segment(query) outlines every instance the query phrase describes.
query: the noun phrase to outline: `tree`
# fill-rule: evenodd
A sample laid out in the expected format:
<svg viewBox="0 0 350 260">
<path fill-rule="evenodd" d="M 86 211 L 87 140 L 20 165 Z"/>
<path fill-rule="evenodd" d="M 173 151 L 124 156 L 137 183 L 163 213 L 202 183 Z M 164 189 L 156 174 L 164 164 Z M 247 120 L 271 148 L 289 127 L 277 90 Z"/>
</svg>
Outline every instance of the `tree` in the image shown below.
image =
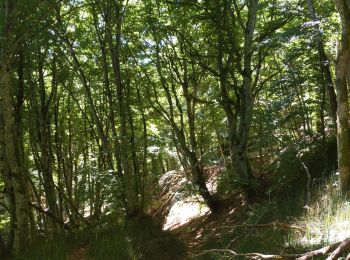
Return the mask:
<svg viewBox="0 0 350 260">
<path fill-rule="evenodd" d="M 191 181 L 212 212 L 218 212 L 219 208 L 219 203 L 210 192 L 207 187 L 202 164 L 198 157 L 198 139 L 196 131 L 196 126 L 198 95 L 201 79 L 203 72 L 193 58 L 186 59 L 186 42 L 187 33 L 191 33 L 187 26 L 187 19 L 183 17 L 172 21 L 172 26 L 177 27 L 178 31 L 163 32 L 162 29 L 165 25 L 161 23 L 163 18 L 162 15 L 171 15 L 177 12 L 170 7 L 163 3 L 154 4 L 149 0 L 145 5 L 146 8 L 155 10 L 148 15 L 147 20 L 154 47 L 153 54 L 150 58 L 154 61 L 153 65 L 160 82 L 154 83 L 151 98 L 151 102 L 154 108 L 170 126 L 175 140 L 176 145 L 184 159 L 184 165 L 185 170 L 190 170 L 191 174 Z M 163 6 L 170 12 L 161 14 L 160 9 Z M 159 95 L 158 85 L 160 85 L 163 92 L 164 96 Z M 159 14 L 158 18 L 154 13 Z M 159 23 L 154 22 L 159 19 Z"/>
<path fill-rule="evenodd" d="M 336 0 L 335 2 L 340 16 L 342 28 L 341 38 L 339 45 L 336 63 L 336 79 L 337 101 L 337 132 L 338 154 L 338 170 L 340 175 L 340 179 L 342 191 L 346 194 L 348 194 L 350 187 L 350 141 L 349 122 L 348 85 L 349 83 L 347 79 L 350 66 L 350 6 L 347 0 Z"/>
<path fill-rule="evenodd" d="M 20 18 L 16 16 L 17 12 L 16 10 L 19 6 L 19 2 L 5 1 L 1 16 L 5 19 L 2 22 L 0 49 L 0 102 L 1 120 L 2 122 L 0 131 L 3 141 L 3 147 L 5 154 L 3 164 L 10 173 L 5 179 L 11 182 L 8 185 L 14 194 L 15 218 L 11 219 L 14 221 L 14 252 L 21 252 L 26 248 L 30 241 L 29 222 L 29 210 L 28 180 L 27 171 L 24 161 L 23 141 L 21 132 L 22 126 L 21 117 L 23 101 L 23 86 L 22 82 L 18 82 L 18 95 L 13 99 L 14 92 L 16 88 L 12 75 L 15 69 L 14 65 L 14 55 L 18 53 L 20 44 L 16 39 L 16 30 L 15 24 Z M 6 175 L 8 173 L 2 172 Z"/>
</svg>

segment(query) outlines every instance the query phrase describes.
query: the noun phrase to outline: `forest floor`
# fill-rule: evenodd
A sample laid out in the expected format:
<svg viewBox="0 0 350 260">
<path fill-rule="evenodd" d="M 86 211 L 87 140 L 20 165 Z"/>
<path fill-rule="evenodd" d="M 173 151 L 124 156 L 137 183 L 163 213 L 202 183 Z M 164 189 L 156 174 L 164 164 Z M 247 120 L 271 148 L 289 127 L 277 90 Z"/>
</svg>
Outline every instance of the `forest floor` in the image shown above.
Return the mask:
<svg viewBox="0 0 350 260">
<path fill-rule="evenodd" d="M 158 180 L 159 194 L 155 197 L 156 202 L 147 215 L 124 222 L 120 216 L 108 215 L 100 222 L 86 230 L 70 243 L 64 243 L 61 251 L 70 252 L 63 258 L 41 258 L 39 259 L 61 260 L 110 259 L 175 260 L 194 259 L 198 260 L 239 259 L 295 259 L 299 258 L 305 260 L 318 256 L 323 259 L 335 252 L 345 253 L 350 251 L 350 218 L 350 200 L 342 195 L 339 186 L 339 177 L 334 170 L 327 175 L 318 177 L 320 157 L 310 152 L 305 160 L 314 180 L 311 184 L 305 176 L 305 170 L 295 158 L 295 153 L 288 153 L 284 155 L 274 175 L 274 179 L 263 178 L 256 197 L 248 201 L 243 192 L 239 192 L 239 188 L 230 185 L 226 178 L 218 178 L 220 171 L 225 170 L 216 165 L 205 169 L 208 188 L 212 194 L 220 195 L 222 201 L 221 212 L 212 215 L 203 201 L 191 188 L 186 172 L 172 171 L 166 173 Z M 242 257 L 237 259 L 237 254 Z"/>
<path fill-rule="evenodd" d="M 179 218 L 172 222 L 172 226 L 168 227 L 165 233 L 169 234 L 185 245 L 187 252 L 187 257 L 174 257 L 173 251 L 170 258 L 143 258 L 148 259 L 171 260 L 196 259 L 200 260 L 232 258 L 232 254 L 228 257 L 228 253 L 237 251 L 243 255 L 253 255 L 266 256 L 259 253 L 272 254 L 267 256 L 276 257 L 267 259 L 276 259 L 280 256 L 281 259 L 298 259 L 289 256 L 301 256 L 305 253 L 310 252 L 312 253 L 321 251 L 312 251 L 321 247 L 322 251 L 322 255 L 326 255 L 341 246 L 340 242 L 347 236 L 337 238 L 338 244 L 328 240 L 323 243 L 309 244 L 287 244 L 286 240 L 290 235 L 292 231 L 298 233 L 301 237 L 305 237 L 306 232 L 310 238 L 314 235 L 302 221 L 304 217 L 297 217 L 281 222 L 277 219 L 272 219 L 272 222 L 267 222 L 258 217 L 252 225 L 251 218 L 253 205 L 248 203 L 246 198 L 243 193 L 236 193 L 223 201 L 222 209 L 218 214 L 213 214 L 199 210 L 192 212 L 192 219 L 185 223 Z M 90 244 L 81 244 L 74 247 L 69 256 L 69 260 L 78 260 L 92 259 L 89 255 Z M 344 252 L 350 249 L 350 240 L 344 240 L 341 248 Z M 311 256 L 299 259 L 313 259 L 312 254 Z M 248 259 L 266 259 L 260 258 L 248 257 Z M 152 232 L 151 237 L 152 237 L 157 234 Z M 322 247 L 325 245 L 330 245 L 330 247 Z M 334 231 L 334 226 L 329 228 Z M 292 240 L 299 237 L 291 237 Z M 310 224 L 315 226 L 315 222 Z M 332 233 L 328 231 L 322 233 Z M 174 253 L 178 252 L 176 248 Z M 344 208 L 340 209 L 344 212 Z"/>
<path fill-rule="evenodd" d="M 175 212 L 176 217 L 170 220 L 172 226 L 167 227 L 168 231 L 172 234 L 185 245 L 186 245 L 188 258 L 195 258 L 197 255 L 202 254 L 203 249 L 209 240 L 214 239 L 220 241 L 224 230 L 224 233 L 233 226 L 241 224 L 242 218 L 242 214 L 246 213 L 247 203 L 246 199 L 242 193 L 238 193 L 222 202 L 222 210 L 217 214 L 212 214 L 204 209 L 204 215 L 203 210 L 198 207 L 194 207 L 192 213 L 192 219 L 185 223 L 183 222 L 188 220 L 188 216 L 184 214 L 182 220 L 179 216 L 180 212 Z M 73 248 L 69 256 L 69 260 L 82 260 L 89 259 L 89 244 L 79 244 Z M 236 238 L 237 239 L 241 238 L 238 236 L 229 242 L 234 243 Z M 230 243 L 226 246 L 229 247 Z M 178 210 L 182 210 L 179 207 Z"/>
<path fill-rule="evenodd" d="M 88 247 L 85 245 L 81 245 L 73 249 L 69 257 L 69 260 L 83 260 L 88 259 Z"/>
<path fill-rule="evenodd" d="M 297 201 L 299 197 L 292 198 L 293 191 L 298 192 L 295 185 L 289 190 L 285 190 L 285 196 L 282 202 L 268 198 L 264 200 L 249 202 L 243 192 L 236 192 L 222 201 L 221 211 L 216 214 L 211 214 L 208 208 L 204 206 L 203 202 L 192 196 L 183 196 L 173 204 L 167 216 L 163 230 L 152 227 L 151 218 L 135 222 L 134 232 L 142 230 L 142 234 L 136 234 L 136 246 L 146 241 L 146 245 L 141 245 L 138 252 L 149 249 L 148 257 L 139 259 L 179 260 L 188 259 L 195 259 L 202 260 L 232 258 L 232 254 L 236 252 L 243 256 L 250 255 L 249 260 L 260 254 L 272 254 L 269 256 L 290 256 L 303 255 L 307 252 L 329 245 L 334 246 L 322 251 L 324 256 L 334 251 L 341 241 L 346 241 L 342 248 L 345 250 L 350 249 L 350 241 L 346 239 L 350 234 L 350 203 L 340 195 L 336 179 L 333 177 L 315 190 L 312 201 L 299 203 L 286 202 L 287 198 Z M 90 247 L 96 242 L 76 245 L 69 255 L 69 260 L 82 259 L 96 259 L 90 254 Z M 104 235 L 95 241 L 101 241 L 107 250 L 117 244 L 110 239 L 115 239 L 117 233 L 112 231 L 109 237 Z M 168 249 L 169 253 L 165 256 L 154 257 L 154 250 L 163 253 Z M 118 234 L 128 239 L 133 235 L 127 230 Z M 184 253 L 187 249 L 187 257 L 176 257 L 179 252 Z M 128 242 L 119 245 L 125 248 Z M 296 257 L 287 257 L 283 259 L 296 259 Z M 118 259 L 137 259 L 139 258 L 114 258 Z M 106 255 L 97 259 L 107 259 Z M 299 213 L 295 214 L 297 208 Z M 182 183 L 181 178 L 178 182 Z"/>
<path fill-rule="evenodd" d="M 281 218 L 267 211 L 258 217 L 252 222 L 251 216 L 255 214 L 259 215 L 259 210 L 270 204 L 248 203 L 243 193 L 237 193 L 224 201 L 223 210 L 218 214 L 207 213 L 171 230 L 187 247 L 189 259 L 231 259 L 242 256 L 236 259 L 292 259 L 307 260 L 316 258 L 329 260 L 338 259 L 350 259 L 349 212 L 349 200 L 335 196 L 335 191 L 324 190 L 321 196 L 315 197 L 314 201 L 304 207 L 304 213 L 298 216 Z M 334 190 L 334 184 L 325 186 Z"/>
<path fill-rule="evenodd" d="M 223 232 L 232 227 L 241 223 L 241 215 L 245 212 L 247 205 L 247 201 L 243 194 L 244 193 L 238 193 L 224 201 L 220 213 L 216 214 L 212 214 L 209 212 L 204 215 L 197 218 L 194 218 L 190 221 L 176 228 L 172 229 L 172 233 L 174 234 L 187 245 L 188 253 L 188 257 L 194 257 L 202 253 L 203 248 L 209 240 L 214 239 L 220 242 Z M 235 239 L 240 239 L 237 237 L 229 242 L 233 244 Z M 228 243 L 226 247 L 231 246 Z"/>
</svg>

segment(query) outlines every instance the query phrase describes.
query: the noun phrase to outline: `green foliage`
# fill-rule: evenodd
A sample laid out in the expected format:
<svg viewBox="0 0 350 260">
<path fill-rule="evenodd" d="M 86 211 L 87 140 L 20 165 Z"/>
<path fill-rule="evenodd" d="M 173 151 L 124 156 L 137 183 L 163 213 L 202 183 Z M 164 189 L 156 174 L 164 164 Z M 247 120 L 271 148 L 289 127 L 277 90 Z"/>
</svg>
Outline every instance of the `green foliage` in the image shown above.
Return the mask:
<svg viewBox="0 0 350 260">
<path fill-rule="evenodd" d="M 249 24 L 250 6 L 247 1 L 201 0 L 171 1 L 161 0 L 111 1 L 86 0 L 62 1 L 20 1 L 0 0 L 0 65 L 9 63 L 10 93 L 16 117 L 18 158 L 24 157 L 25 165 L 20 165 L 28 190 L 29 202 L 51 213 L 53 209 L 48 206 L 48 197 L 52 197 L 58 209 L 57 216 L 65 223 L 75 211 L 85 216 L 90 214 L 102 219 L 89 230 L 84 230 L 69 237 L 59 236 L 53 240 L 42 241 L 23 256 L 33 259 L 56 257 L 67 258 L 70 251 L 86 240 L 89 253 L 93 259 L 106 259 L 112 255 L 117 259 L 171 259 L 186 257 L 184 245 L 145 216 L 127 224 L 127 228 L 121 227 L 120 219 L 125 217 L 126 207 L 134 197 L 139 207 L 146 212 L 154 199 L 158 179 L 165 171 L 187 169 L 195 156 L 201 169 L 225 161 L 225 167 L 218 176 L 219 197 L 226 197 L 245 186 L 260 191 L 258 180 L 263 179 L 268 187 L 259 195 L 272 201 L 250 207 L 246 221 L 253 223 L 299 214 L 307 199 L 309 181 L 322 178 L 336 168 L 336 144 L 327 140 L 335 134 L 324 79 L 324 71 L 320 69 L 319 38 L 323 40 L 327 57 L 333 71 L 339 27 L 338 17 L 333 0 L 314 1 L 318 21 L 310 21 L 306 1 L 258 0 L 258 8 L 252 43 L 245 49 Z M 243 155 L 248 155 L 255 180 L 238 178 L 229 159 L 230 138 L 242 136 L 249 132 Z M 238 241 L 237 248 L 245 253 L 249 248 L 270 253 L 269 244 L 257 243 L 273 235 L 277 238 L 270 246 L 277 246 L 285 235 L 274 230 L 263 232 L 251 232 L 249 240 Z M 5 152 L 0 157 L 0 190 L 12 195 L 6 188 L 13 187 L 17 178 L 12 178 Z M 0 229 L 6 239 L 9 233 L 9 202 L 5 195 L 0 198 Z M 34 211 L 30 217 L 33 227 L 47 225 L 51 221 L 41 213 Z M 199 188 L 189 182 L 178 192 L 187 195 L 198 194 Z M 247 97 L 252 98 L 252 122 L 246 122 Z M 4 138 L 3 114 L 0 110 L 0 139 Z M 227 101 L 232 113 L 231 120 L 222 105 Z M 224 235 L 221 243 L 212 245 L 223 246 L 232 237 Z M 333 212 L 321 218 L 332 223 Z M 111 215 L 119 219 L 112 225 L 110 220 L 103 220 Z M 253 80 L 245 93 L 244 79 Z M 6 5 L 14 7 L 14 12 L 8 17 Z M 222 85 L 227 85 L 227 100 L 224 100 Z M 53 232 L 48 228 L 43 231 L 49 238 Z M 6 144 L 0 143 L 0 151 L 6 151 Z M 235 121 L 229 130 L 229 120 Z M 239 128 L 249 123 L 248 129 Z M 48 189 L 50 179 L 52 187 Z"/>
<path fill-rule="evenodd" d="M 235 180 L 232 175 L 232 169 L 226 169 L 222 171 L 218 177 L 218 186 L 217 188 L 220 194 L 224 196 L 227 195 L 232 194 L 233 191 L 239 187 L 239 185 L 236 181 L 235 183 Z M 238 184 L 238 185 L 234 185 L 237 184 Z"/>
</svg>

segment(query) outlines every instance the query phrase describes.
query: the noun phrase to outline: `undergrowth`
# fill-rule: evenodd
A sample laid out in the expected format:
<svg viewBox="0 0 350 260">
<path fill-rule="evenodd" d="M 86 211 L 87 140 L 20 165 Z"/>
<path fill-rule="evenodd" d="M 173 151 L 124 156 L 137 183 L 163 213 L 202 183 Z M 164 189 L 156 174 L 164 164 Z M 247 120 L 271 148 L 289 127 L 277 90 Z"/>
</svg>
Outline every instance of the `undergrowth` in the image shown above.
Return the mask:
<svg viewBox="0 0 350 260">
<path fill-rule="evenodd" d="M 319 186 L 316 192 L 315 200 L 309 205 L 305 205 L 305 214 L 300 219 L 297 224 L 305 227 L 305 234 L 293 234 L 294 239 L 293 239 L 295 246 L 302 245 L 308 245 L 314 247 L 314 246 L 325 245 L 343 240 L 350 237 L 350 201 L 344 197 L 341 192 L 339 182 L 337 176 L 333 176 L 323 185 Z"/>
<path fill-rule="evenodd" d="M 80 260 L 84 259 L 95 260 L 112 260 L 165 259 L 169 260 L 174 259 L 184 259 L 186 255 L 186 249 L 185 245 L 170 233 L 162 231 L 160 226 L 149 217 L 146 216 L 132 221 L 128 221 L 126 225 L 123 223 L 112 223 L 111 220 L 101 225 L 87 227 L 82 230 L 66 235 L 58 235 L 51 239 L 41 241 L 32 246 L 28 251 L 16 257 L 15 260 Z M 83 250 L 83 255 L 79 255 L 79 250 Z"/>
<path fill-rule="evenodd" d="M 219 253 L 214 251 L 210 252 L 213 249 L 228 249 L 238 253 L 257 253 L 281 255 L 286 254 L 304 253 L 333 243 L 342 241 L 350 237 L 350 202 L 342 194 L 339 185 L 338 176 L 332 176 L 325 182 L 313 188 L 313 198 L 311 202 L 303 208 L 304 212 L 302 215 L 291 217 L 286 216 L 283 220 L 278 213 L 278 205 L 274 202 L 265 202 L 251 206 L 248 211 L 243 225 L 233 226 L 221 232 L 219 237 L 215 236 L 209 237 L 203 247 L 208 253 L 197 258 L 198 259 L 220 259 L 231 256 L 229 252 L 220 251 Z M 284 223 L 287 228 L 280 228 L 273 225 L 276 221 Z M 262 223 L 271 223 L 271 226 L 257 227 Z M 256 227 L 248 226 L 257 224 Z"/>
<path fill-rule="evenodd" d="M 59 260 L 68 259 L 68 254 L 72 249 L 72 245 L 76 243 L 75 238 L 71 237 L 68 237 L 64 235 L 56 235 L 54 239 L 46 240 L 48 239 L 40 239 L 36 241 L 34 245 L 29 248 L 24 252 L 13 258 L 16 260 L 43 260 L 41 259 Z"/>
</svg>

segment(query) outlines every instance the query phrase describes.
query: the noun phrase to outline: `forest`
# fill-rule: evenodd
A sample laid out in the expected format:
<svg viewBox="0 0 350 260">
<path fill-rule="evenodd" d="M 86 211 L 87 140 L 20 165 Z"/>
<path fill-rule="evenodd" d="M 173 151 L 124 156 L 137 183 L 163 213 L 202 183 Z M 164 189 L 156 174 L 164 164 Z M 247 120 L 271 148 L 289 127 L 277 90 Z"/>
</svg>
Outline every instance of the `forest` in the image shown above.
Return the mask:
<svg viewBox="0 0 350 260">
<path fill-rule="evenodd" d="M 0 259 L 30 260 L 139 259 L 153 260 L 212 259 L 350 259 L 350 139 L 349 108 L 350 68 L 350 0 L 17 0 L 0 0 Z"/>
</svg>

